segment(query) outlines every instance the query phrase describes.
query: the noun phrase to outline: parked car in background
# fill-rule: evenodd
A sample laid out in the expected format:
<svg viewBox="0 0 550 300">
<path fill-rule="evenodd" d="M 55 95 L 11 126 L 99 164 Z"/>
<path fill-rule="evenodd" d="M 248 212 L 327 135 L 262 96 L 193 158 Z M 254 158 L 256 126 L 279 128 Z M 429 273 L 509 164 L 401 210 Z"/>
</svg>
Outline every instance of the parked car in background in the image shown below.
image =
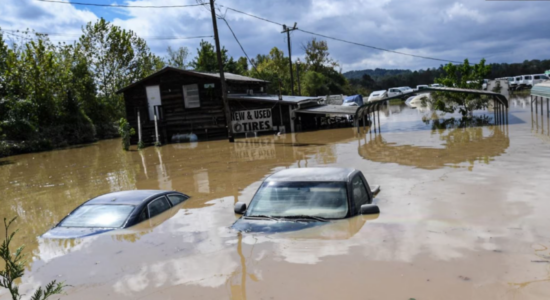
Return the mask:
<svg viewBox="0 0 550 300">
<path fill-rule="evenodd" d="M 102 233 L 118 229 L 127 228 L 154 217 L 189 199 L 190 197 L 182 193 L 174 191 L 150 190 L 134 190 L 130 191 L 123 191 L 105 194 L 86 201 L 70 213 L 56 225 L 42 236 L 44 238 L 78 238 Z"/>
<path fill-rule="evenodd" d="M 413 92 L 415 91 L 411 88 L 407 86 L 402 86 L 404 87 L 398 87 L 398 89 L 399 89 L 404 93 L 408 93 Z"/>
<path fill-rule="evenodd" d="M 443 85 L 436 83 L 432 84 L 431 83 L 430 87 L 437 87 L 435 88 L 440 87 L 445 87 Z"/>
<path fill-rule="evenodd" d="M 387 93 L 387 91 L 385 90 L 380 90 L 378 91 L 373 91 L 369 96 L 367 100 L 368 102 L 373 101 L 380 100 L 386 97 Z"/>
<path fill-rule="evenodd" d="M 398 96 L 404 93 L 403 92 L 401 89 L 397 88 L 390 88 L 387 93 L 387 97 L 393 97 Z"/>
<path fill-rule="evenodd" d="M 417 85 L 416 87 L 416 91 L 419 91 L 423 89 L 429 88 L 429 86 L 427 85 Z"/>
<path fill-rule="evenodd" d="M 294 168 L 280 171 L 266 178 L 255 194 L 248 207 L 244 202 L 236 202 L 234 210 L 236 214 L 245 214 L 235 222 L 231 227 L 237 230 L 247 232 L 278 232 L 296 230 L 322 225 L 330 221 L 349 218 L 359 215 L 380 213 L 378 206 L 373 203 L 373 199 L 379 191 L 379 187 L 371 188 L 360 170 L 348 168 Z"/>
</svg>

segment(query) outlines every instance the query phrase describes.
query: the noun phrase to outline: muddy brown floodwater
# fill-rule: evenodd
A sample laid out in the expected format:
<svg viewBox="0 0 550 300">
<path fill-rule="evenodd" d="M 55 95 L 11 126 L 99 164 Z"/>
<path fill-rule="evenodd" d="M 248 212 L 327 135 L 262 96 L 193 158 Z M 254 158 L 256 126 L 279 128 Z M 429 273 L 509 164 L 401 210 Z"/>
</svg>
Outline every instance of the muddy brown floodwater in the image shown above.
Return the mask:
<svg viewBox="0 0 550 300">
<path fill-rule="evenodd" d="M 523 99 L 513 99 L 509 125 L 460 128 L 450 120 L 432 121 L 433 112 L 394 105 L 381 112 L 381 130 L 360 133 L 348 128 L 237 140 L 234 144 L 223 141 L 168 145 L 139 151 L 122 152 L 119 140 L 109 140 L 76 148 L 10 157 L 0 160 L 0 217 L 20 216 L 15 226 L 21 228 L 14 244 L 25 244 L 29 259 L 21 290 L 26 293 L 55 278 L 69 285 L 61 299 L 443 299 L 550 299 L 550 123 L 547 117 L 531 113 L 529 102 Z M 376 200 L 382 212 L 377 218 L 360 216 L 301 231 L 276 234 L 239 234 L 228 228 L 238 217 L 231 211 L 236 201 L 249 201 L 263 178 L 281 169 L 316 166 L 346 166 L 362 170 L 371 184 L 381 184 L 382 190 Z M 175 189 L 193 197 L 179 207 L 130 229 L 76 240 L 46 240 L 37 238 L 79 204 L 96 195 L 125 189 Z M 9 299 L 5 290 L 0 290 L 0 299 Z"/>
</svg>

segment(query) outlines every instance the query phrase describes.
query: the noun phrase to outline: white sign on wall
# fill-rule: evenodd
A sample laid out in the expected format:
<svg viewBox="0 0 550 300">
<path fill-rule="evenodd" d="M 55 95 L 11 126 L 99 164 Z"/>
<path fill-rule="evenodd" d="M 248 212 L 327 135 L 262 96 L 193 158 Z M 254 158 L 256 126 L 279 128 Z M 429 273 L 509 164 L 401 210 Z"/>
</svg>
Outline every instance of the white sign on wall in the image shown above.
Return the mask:
<svg viewBox="0 0 550 300">
<path fill-rule="evenodd" d="M 255 110 L 237 111 L 232 113 L 232 120 L 231 125 L 233 128 L 234 133 L 241 133 L 259 131 L 267 131 L 272 130 L 273 123 L 272 120 L 272 114 L 271 109 L 257 109 Z"/>
</svg>

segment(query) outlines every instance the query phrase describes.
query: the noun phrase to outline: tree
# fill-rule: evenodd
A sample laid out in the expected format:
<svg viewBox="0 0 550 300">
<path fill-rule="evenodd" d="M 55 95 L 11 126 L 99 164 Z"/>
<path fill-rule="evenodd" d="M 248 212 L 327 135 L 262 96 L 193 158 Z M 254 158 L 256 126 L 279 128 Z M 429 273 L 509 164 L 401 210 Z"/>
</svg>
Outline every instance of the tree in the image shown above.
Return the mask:
<svg viewBox="0 0 550 300">
<path fill-rule="evenodd" d="M 491 67 L 485 65 L 485 59 L 482 59 L 479 64 L 470 65 L 468 59 L 465 59 L 463 64 L 459 65 L 455 65 L 451 63 L 443 67 L 444 73 L 440 77 L 435 79 L 435 82 L 443 85 L 449 87 L 472 89 L 481 89 L 484 80 L 491 71 Z M 443 92 L 435 92 L 432 96 L 430 101 L 435 109 L 445 112 L 452 113 L 458 109 L 464 118 L 471 117 L 472 111 L 487 108 L 489 101 L 489 97 L 472 94 Z"/>
<path fill-rule="evenodd" d="M 327 66 L 333 68 L 340 66 L 337 62 L 330 58 L 330 55 L 328 51 L 328 45 L 326 41 L 318 41 L 314 38 L 306 44 L 308 45 L 303 48 L 306 54 L 306 62 L 310 67 L 313 71 L 317 72 L 321 71 L 322 67 Z"/>
<path fill-rule="evenodd" d="M 214 46 L 209 42 L 201 40 L 199 48 L 197 50 L 197 55 L 194 59 L 189 65 L 196 71 L 203 72 L 219 72 L 219 68 L 217 59 L 217 55 Z M 246 58 L 242 57 L 235 61 L 232 57 L 228 57 L 226 47 L 222 47 L 221 51 L 222 57 L 222 61 L 224 72 L 228 72 L 236 74 L 246 74 L 248 67 L 247 63 Z"/>
<path fill-rule="evenodd" d="M 290 94 L 290 79 L 288 59 L 284 54 L 284 52 L 276 47 L 275 47 L 270 50 L 269 55 L 258 55 L 256 62 L 256 68 L 254 68 L 248 73 L 253 77 L 272 82 L 268 87 L 268 93 L 279 94 L 279 83 L 281 83 L 281 94 Z"/>
<path fill-rule="evenodd" d="M 13 238 L 17 232 L 17 230 L 10 233 L 9 228 L 16 219 L 14 217 L 9 223 L 5 217 L 4 219 L 5 239 L 0 246 L 0 258 L 5 262 L 5 269 L 0 272 L 0 287 L 7 288 L 12 297 L 12 300 L 19 300 L 23 297 L 19 293 L 19 288 L 15 282 L 24 275 L 26 261 L 23 253 L 24 245 L 16 249 L 15 253 L 12 253 L 10 247 Z M 62 293 L 65 286 L 64 283 L 54 280 L 47 284 L 45 288 L 39 287 L 30 299 L 33 300 L 45 300 L 54 295 Z"/>
<path fill-rule="evenodd" d="M 197 55 L 194 59 L 189 65 L 196 71 L 205 72 L 219 72 L 216 52 L 213 45 L 209 42 L 201 40 L 199 48 L 197 50 Z M 221 51 L 222 55 L 222 61 L 225 63 L 227 60 L 226 49 L 223 47 Z"/>
<path fill-rule="evenodd" d="M 304 78 L 303 89 L 305 95 L 316 96 L 322 95 L 326 95 L 330 93 L 327 83 L 327 79 L 323 74 L 314 71 L 310 71 L 305 74 Z"/>
<path fill-rule="evenodd" d="M 102 18 L 95 23 L 89 22 L 83 29 L 83 35 L 80 39 L 77 51 L 82 53 L 97 86 L 99 100 L 106 109 L 102 113 L 106 114 L 110 120 L 115 120 L 124 115 L 124 105 L 122 96 L 115 94 L 117 90 L 152 73 L 162 67 L 162 60 L 151 52 L 144 39 L 138 37 L 133 31 L 120 28 Z"/>
<path fill-rule="evenodd" d="M 167 65 L 178 68 L 185 69 L 186 69 L 188 65 L 187 60 L 189 53 L 189 51 L 187 47 L 180 47 L 176 50 L 171 50 L 173 49 L 169 46 L 168 45 L 167 52 L 167 56 L 165 60 L 166 64 Z"/>
</svg>

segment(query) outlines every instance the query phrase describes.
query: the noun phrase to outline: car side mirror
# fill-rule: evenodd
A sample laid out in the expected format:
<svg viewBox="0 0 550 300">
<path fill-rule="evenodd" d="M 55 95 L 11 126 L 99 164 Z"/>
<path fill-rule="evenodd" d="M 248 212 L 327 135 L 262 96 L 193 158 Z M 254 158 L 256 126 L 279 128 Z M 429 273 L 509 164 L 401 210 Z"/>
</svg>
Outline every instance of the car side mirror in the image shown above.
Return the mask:
<svg viewBox="0 0 550 300">
<path fill-rule="evenodd" d="M 360 207 L 361 216 L 362 215 L 366 215 L 379 214 L 380 212 L 379 208 L 377 205 L 373 204 L 365 204 Z"/>
<path fill-rule="evenodd" d="M 247 207 L 246 203 L 241 202 L 237 202 L 234 207 L 234 212 L 237 214 L 244 214 L 246 211 Z"/>
</svg>

